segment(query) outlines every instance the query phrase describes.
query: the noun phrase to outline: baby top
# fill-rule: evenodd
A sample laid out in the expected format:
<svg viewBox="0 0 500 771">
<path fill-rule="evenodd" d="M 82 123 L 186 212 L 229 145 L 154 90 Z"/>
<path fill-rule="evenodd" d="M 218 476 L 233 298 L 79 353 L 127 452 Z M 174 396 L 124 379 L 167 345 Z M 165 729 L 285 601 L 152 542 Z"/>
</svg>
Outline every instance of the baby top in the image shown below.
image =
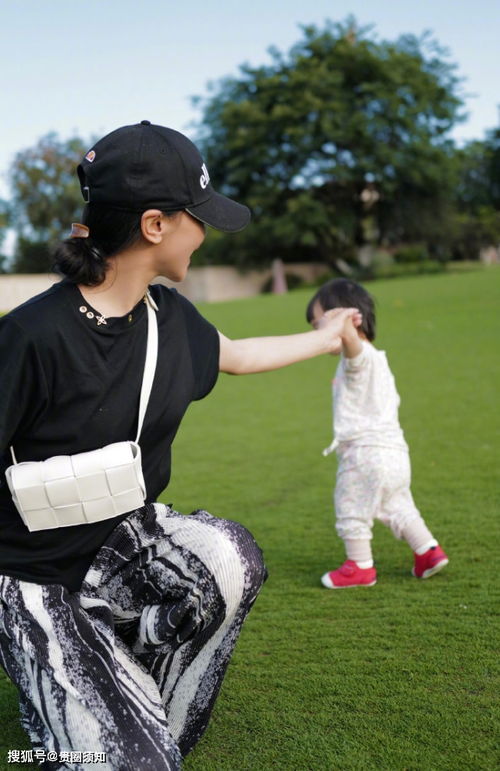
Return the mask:
<svg viewBox="0 0 500 771">
<path fill-rule="evenodd" d="M 362 445 L 408 448 L 399 422 L 398 413 L 400 398 L 396 389 L 394 377 L 389 367 L 385 352 L 377 349 L 368 341 L 362 341 L 362 350 L 355 358 L 341 357 L 333 383 L 333 419 L 334 441 L 330 447 L 330 451 L 340 443 L 347 442 Z"/>
</svg>

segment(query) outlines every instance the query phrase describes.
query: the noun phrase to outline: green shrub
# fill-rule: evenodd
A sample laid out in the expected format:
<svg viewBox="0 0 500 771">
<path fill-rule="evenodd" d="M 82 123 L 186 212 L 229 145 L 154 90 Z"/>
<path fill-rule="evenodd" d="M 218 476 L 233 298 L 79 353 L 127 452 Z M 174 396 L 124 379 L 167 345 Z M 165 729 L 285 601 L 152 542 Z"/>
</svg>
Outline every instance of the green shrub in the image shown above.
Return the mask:
<svg viewBox="0 0 500 771">
<path fill-rule="evenodd" d="M 435 260 L 427 259 L 417 263 L 397 263 L 385 265 L 379 265 L 372 270 L 372 279 L 393 278 L 426 274 L 435 274 L 440 273 L 446 270 L 446 264 Z"/>
<path fill-rule="evenodd" d="M 401 246 L 394 254 L 395 262 L 402 264 L 411 264 L 429 260 L 429 253 L 425 244 L 410 244 L 412 245 Z"/>
</svg>

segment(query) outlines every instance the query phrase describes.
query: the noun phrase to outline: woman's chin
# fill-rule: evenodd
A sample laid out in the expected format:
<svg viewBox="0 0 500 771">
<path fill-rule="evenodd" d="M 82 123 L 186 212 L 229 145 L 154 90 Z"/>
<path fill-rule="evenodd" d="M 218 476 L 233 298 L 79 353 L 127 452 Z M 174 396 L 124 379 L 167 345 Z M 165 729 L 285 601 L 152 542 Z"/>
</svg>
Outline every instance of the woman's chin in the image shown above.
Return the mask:
<svg viewBox="0 0 500 771">
<path fill-rule="evenodd" d="M 168 270 L 163 273 L 163 277 L 171 281 L 176 283 L 180 282 L 184 280 L 187 274 L 188 268 L 187 265 L 184 269 L 180 270 Z"/>
</svg>

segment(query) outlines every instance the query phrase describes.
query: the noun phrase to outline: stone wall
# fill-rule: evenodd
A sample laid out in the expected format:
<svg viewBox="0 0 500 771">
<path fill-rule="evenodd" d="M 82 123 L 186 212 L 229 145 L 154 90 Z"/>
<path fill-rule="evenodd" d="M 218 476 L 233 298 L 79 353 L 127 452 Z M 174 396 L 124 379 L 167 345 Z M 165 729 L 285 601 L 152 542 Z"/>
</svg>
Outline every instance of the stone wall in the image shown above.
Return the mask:
<svg viewBox="0 0 500 771">
<path fill-rule="evenodd" d="M 58 280 L 58 276 L 47 274 L 13 274 L 11 275 L 0 275 L 0 313 L 6 312 L 29 299 L 35 295 L 48 289 L 54 282 Z"/>
<path fill-rule="evenodd" d="M 255 270 L 242 272 L 230 266 L 191 267 L 185 280 L 179 283 L 170 282 L 164 279 L 157 280 L 168 286 L 174 286 L 184 295 L 193 302 L 216 302 L 253 296 L 260 293 L 271 277 L 271 269 L 259 271 Z M 16 274 L 12 275 L 0 275 L 0 312 L 7 312 L 28 299 L 50 287 L 59 278 L 52 274 Z M 307 282 L 314 282 L 328 271 L 325 265 L 316 263 L 286 264 L 286 274 L 297 275 Z"/>
</svg>

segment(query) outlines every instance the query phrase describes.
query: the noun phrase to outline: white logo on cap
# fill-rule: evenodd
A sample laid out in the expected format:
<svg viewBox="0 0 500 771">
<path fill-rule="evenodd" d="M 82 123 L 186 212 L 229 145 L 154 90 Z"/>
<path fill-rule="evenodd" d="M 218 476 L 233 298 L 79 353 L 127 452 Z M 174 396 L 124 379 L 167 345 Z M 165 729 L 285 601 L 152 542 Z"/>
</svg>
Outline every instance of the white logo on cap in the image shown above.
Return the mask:
<svg viewBox="0 0 500 771">
<path fill-rule="evenodd" d="M 204 189 L 209 185 L 210 179 L 209 173 L 205 164 L 206 163 L 203 163 L 202 168 L 202 174 L 200 177 L 200 186 Z"/>
<path fill-rule="evenodd" d="M 96 154 L 94 150 L 90 150 L 85 156 L 85 159 L 89 161 L 91 163 L 93 162 L 96 156 Z"/>
</svg>

